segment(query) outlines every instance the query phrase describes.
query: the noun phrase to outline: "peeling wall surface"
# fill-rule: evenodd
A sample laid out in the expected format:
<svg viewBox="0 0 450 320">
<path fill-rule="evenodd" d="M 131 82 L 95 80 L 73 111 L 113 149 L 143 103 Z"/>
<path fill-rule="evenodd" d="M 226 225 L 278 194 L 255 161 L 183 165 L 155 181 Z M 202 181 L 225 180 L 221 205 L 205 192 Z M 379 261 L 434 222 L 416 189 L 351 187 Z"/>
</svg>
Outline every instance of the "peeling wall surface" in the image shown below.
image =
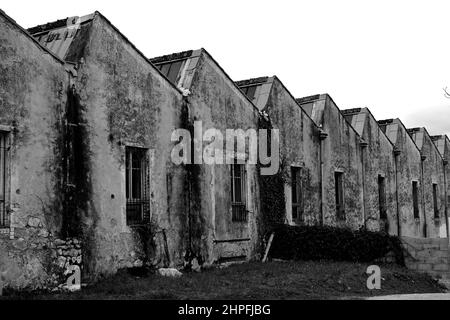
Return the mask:
<svg viewBox="0 0 450 320">
<path fill-rule="evenodd" d="M 319 129 L 310 117 L 303 110 L 279 79 L 273 76 L 262 83 L 256 90 L 253 101 L 260 110 L 267 113 L 274 128 L 279 129 L 280 139 L 280 158 L 282 174 L 285 185 L 284 189 L 286 208 L 285 217 L 289 224 L 318 225 L 321 219 L 320 212 L 321 201 L 320 196 L 320 152 Z M 303 215 L 297 219 L 292 218 L 292 178 L 291 167 L 301 168 L 301 199 Z M 253 81 L 239 81 L 243 89 L 247 85 L 254 85 Z"/>
<path fill-rule="evenodd" d="M 426 226 L 426 236 L 432 238 L 441 237 L 446 237 L 445 204 L 445 194 L 444 173 L 444 169 L 442 157 L 427 131 L 423 128 L 409 129 L 410 135 L 420 149 L 423 161 L 422 181 L 424 194 L 423 195 L 424 218 Z"/>
<path fill-rule="evenodd" d="M 446 188 L 444 190 L 444 213 L 445 221 L 447 221 L 446 231 L 448 234 L 449 226 L 449 221 L 448 219 L 450 203 L 450 186 L 449 182 L 450 172 L 450 166 L 449 162 L 450 158 L 450 142 L 449 138 L 445 135 L 441 135 L 439 136 L 435 136 L 431 137 L 439 152 L 443 159 L 444 171 L 443 170 L 444 178 L 444 183 Z M 441 229 L 442 231 L 442 226 Z"/>
<path fill-rule="evenodd" d="M 344 110 L 343 113 L 346 118 L 360 135 L 367 146 L 363 148 L 364 180 L 363 190 L 364 192 L 364 209 L 366 225 L 367 229 L 375 231 L 383 230 L 394 235 L 398 234 L 397 210 L 394 149 L 393 145 L 382 131 L 375 119 L 367 108 L 358 109 Z M 380 193 L 380 188 L 383 189 L 380 185 L 379 180 L 380 178 L 384 179 L 384 205 L 380 203 L 380 197 L 383 197 Z M 385 209 L 385 217 L 383 217 L 381 211 Z"/>
<path fill-rule="evenodd" d="M 364 225 L 363 206 L 362 177 L 361 138 L 345 119 L 332 99 L 327 95 L 321 95 L 312 102 L 311 117 L 318 126 L 328 135 L 322 142 L 321 150 L 323 166 L 322 178 L 323 184 L 323 193 L 322 197 L 323 205 L 323 223 L 326 225 L 341 226 L 347 226 L 353 229 L 358 229 Z M 344 204 L 344 214 L 338 217 L 336 208 L 335 177 L 336 172 L 343 174 Z"/>
<path fill-rule="evenodd" d="M 407 130 L 399 119 L 376 121 L 368 109 L 340 110 L 327 93 L 295 100 L 277 77 L 256 78 L 235 83 L 205 49 L 187 51 L 150 59 L 146 57 L 100 13 L 64 19 L 25 30 L 0 10 L 0 272 L 5 276 L 5 285 L 14 288 L 63 288 L 71 270 L 81 270 L 81 281 L 90 282 L 123 268 L 142 266 L 192 268 L 230 261 L 258 259 L 264 245 L 266 221 L 262 218 L 268 199 L 280 196 L 281 220 L 289 224 L 325 225 L 357 229 L 361 228 L 418 238 L 447 238 L 448 209 L 450 202 L 450 142 L 447 136 L 430 137 L 424 128 Z M 240 175 L 242 200 L 232 200 L 232 167 L 224 155 L 236 146 L 226 146 L 227 129 L 247 131 L 265 128 L 267 124 L 280 131 L 280 169 L 274 176 L 281 189 L 272 191 L 270 182 L 261 178 L 264 165 L 246 162 Z M 301 168 L 302 216 L 294 221 L 292 214 L 292 183 L 291 166 Z M 176 128 L 188 133 L 185 161 L 179 164 L 172 161 L 173 151 L 183 140 L 172 139 Z M 138 222 L 128 217 L 134 203 L 130 199 L 139 201 Z M 380 207 L 380 177 L 385 179 L 385 208 Z M 209 139 L 204 136 L 208 129 L 216 129 L 224 139 Z M 225 163 L 204 163 L 208 151 Z M 413 182 L 417 184 L 417 211 L 413 205 Z M 129 196 L 129 188 L 139 188 L 139 197 Z M 133 177 L 134 161 L 138 162 L 137 176 Z M 132 158 L 130 150 L 139 153 L 139 160 Z M 250 152 L 248 147 L 242 154 L 248 159 Z M 337 188 L 336 180 L 342 181 L 342 188 Z M 136 178 L 138 187 L 129 182 Z"/>
<path fill-rule="evenodd" d="M 6 220 L 0 230 L 0 270 L 5 273 L 5 283 L 15 287 L 42 288 L 55 285 L 60 274 L 56 264 L 57 257 L 55 241 L 61 234 L 61 213 L 63 206 L 62 193 L 63 167 L 61 159 L 63 148 L 62 138 L 66 104 L 66 93 L 68 86 L 68 77 L 63 63 L 45 50 L 0 10 L 0 132 L 6 136 L 6 185 L 5 200 Z"/>
<path fill-rule="evenodd" d="M 424 228 L 423 208 L 422 204 L 421 163 L 421 155 L 419 150 L 403 124 L 399 119 L 394 119 L 386 122 L 381 122 L 380 126 L 387 136 L 397 149 L 399 153 L 397 157 L 397 173 L 398 185 L 397 189 L 398 195 L 398 203 L 401 223 L 400 228 L 400 233 L 402 236 L 415 237 L 423 237 L 425 233 Z M 413 189 L 412 185 L 413 181 L 418 183 L 418 217 L 414 218 L 413 199 Z"/>
<path fill-rule="evenodd" d="M 193 253 L 199 261 L 209 264 L 218 261 L 236 258 L 249 259 L 254 258 L 258 237 L 257 232 L 256 219 L 259 213 L 258 182 L 256 165 L 246 163 L 246 208 L 248 216 L 247 221 L 232 221 L 230 165 L 225 163 L 212 165 L 193 165 L 190 178 L 192 187 L 191 209 L 191 237 Z M 190 121 L 202 121 L 202 132 L 214 127 L 226 136 L 226 129 L 258 129 L 258 119 L 259 115 L 255 107 L 247 100 L 245 96 L 205 50 L 196 50 L 189 62 L 188 72 L 180 81 L 181 86 L 190 90 L 189 102 L 190 112 Z"/>
<path fill-rule="evenodd" d="M 84 53 L 80 57 L 75 85 L 82 113 L 82 120 L 86 128 L 86 157 L 88 171 L 85 178 L 89 180 L 89 191 L 83 201 L 87 202 L 82 220 L 83 234 L 90 246 L 85 248 L 88 275 L 95 275 L 115 272 L 118 268 L 139 266 L 148 258 L 150 263 L 160 265 L 179 264 L 183 261 L 186 241 L 184 231 L 186 224 L 184 208 L 184 168 L 174 166 L 170 160 L 170 154 L 173 144 L 170 140 L 172 131 L 180 127 L 182 104 L 181 94 L 165 79 L 157 71 L 107 20 L 100 15 L 96 15 L 86 35 L 85 46 L 77 49 Z M 125 174 L 125 146 L 135 146 L 147 149 L 149 165 L 151 230 L 154 239 L 147 240 L 139 232 L 138 228 L 127 226 L 126 215 Z"/>
</svg>

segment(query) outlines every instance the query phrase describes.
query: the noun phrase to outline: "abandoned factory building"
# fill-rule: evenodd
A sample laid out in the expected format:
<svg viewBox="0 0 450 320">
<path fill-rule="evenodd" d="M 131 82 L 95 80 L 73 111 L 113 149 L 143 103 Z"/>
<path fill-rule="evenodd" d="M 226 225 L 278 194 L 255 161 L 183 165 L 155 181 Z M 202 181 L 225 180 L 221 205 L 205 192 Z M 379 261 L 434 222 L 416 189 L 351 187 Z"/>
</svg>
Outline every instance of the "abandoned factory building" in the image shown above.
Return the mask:
<svg viewBox="0 0 450 320">
<path fill-rule="evenodd" d="M 17 288 L 50 288 L 62 284 L 66 272 L 75 265 L 80 267 L 83 282 L 92 281 L 123 268 L 139 266 L 201 267 L 228 261 L 259 259 L 267 237 L 266 221 L 296 225 L 326 225 L 370 230 L 411 237 L 448 238 L 449 174 L 450 141 L 446 135 L 430 136 L 425 128 L 407 129 L 399 119 L 377 121 L 368 108 L 341 110 L 327 93 L 296 99 L 275 75 L 234 82 L 205 49 L 192 50 L 149 59 L 100 13 L 64 19 L 25 30 L 0 10 L 0 271 L 5 270 L 5 285 Z M 229 130 L 272 129 L 270 136 L 279 142 L 279 149 L 270 148 L 270 153 L 279 152 L 279 169 L 274 175 L 262 175 L 263 165 L 237 160 L 249 158 L 249 149 L 240 154 L 231 146 L 232 163 L 204 164 L 200 160 L 208 129 Z M 178 128 L 192 137 L 184 163 L 175 163 L 172 156 L 182 138 L 173 137 Z"/>
</svg>

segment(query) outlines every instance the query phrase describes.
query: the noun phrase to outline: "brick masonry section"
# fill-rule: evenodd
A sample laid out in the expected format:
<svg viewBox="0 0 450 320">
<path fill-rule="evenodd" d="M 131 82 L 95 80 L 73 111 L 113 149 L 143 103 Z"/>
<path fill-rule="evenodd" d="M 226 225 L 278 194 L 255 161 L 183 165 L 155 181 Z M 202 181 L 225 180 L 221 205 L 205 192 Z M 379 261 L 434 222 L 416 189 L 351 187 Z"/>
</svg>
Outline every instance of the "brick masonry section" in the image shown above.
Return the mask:
<svg viewBox="0 0 450 320">
<path fill-rule="evenodd" d="M 449 250 L 449 238 L 418 238 L 402 237 L 401 240 L 405 255 L 405 263 L 408 268 L 419 272 L 423 272 L 437 278 L 450 279 L 450 272 L 449 263 L 450 259 Z"/>
</svg>

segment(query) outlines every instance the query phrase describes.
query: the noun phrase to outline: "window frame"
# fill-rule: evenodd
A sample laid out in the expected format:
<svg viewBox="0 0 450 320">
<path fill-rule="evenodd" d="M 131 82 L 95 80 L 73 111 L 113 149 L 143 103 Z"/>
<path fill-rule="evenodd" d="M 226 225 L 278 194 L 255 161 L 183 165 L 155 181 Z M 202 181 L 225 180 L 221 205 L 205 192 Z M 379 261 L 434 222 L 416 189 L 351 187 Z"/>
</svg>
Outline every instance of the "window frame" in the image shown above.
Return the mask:
<svg viewBox="0 0 450 320">
<path fill-rule="evenodd" d="M 151 212 L 150 207 L 150 200 L 149 193 L 150 195 L 149 153 L 149 149 L 135 146 L 127 145 L 125 148 L 125 187 L 126 209 L 126 226 L 136 226 L 148 224 L 150 220 L 150 216 Z M 140 197 L 133 196 L 136 187 L 134 179 L 135 177 L 133 170 L 138 170 L 139 182 L 138 181 Z M 140 216 L 138 220 L 133 214 L 134 209 L 140 211 Z M 133 156 L 138 158 L 139 167 L 132 167 L 136 161 Z"/>
<path fill-rule="evenodd" d="M 386 180 L 384 176 L 380 175 L 378 175 L 378 180 L 377 178 L 378 183 L 378 187 L 379 205 L 379 211 L 380 219 L 386 220 L 387 218 L 387 213 L 386 184 Z"/>
<path fill-rule="evenodd" d="M 434 217 L 436 219 L 440 219 L 440 213 L 438 199 L 438 192 L 439 190 L 437 182 L 432 184 L 433 194 L 433 199 Z"/>
<path fill-rule="evenodd" d="M 420 220 L 419 198 L 419 185 L 418 181 L 412 181 L 412 198 L 413 211 L 413 215 L 414 219 L 416 219 Z"/>
<path fill-rule="evenodd" d="M 334 175 L 335 185 L 335 200 L 336 212 L 336 216 L 338 220 L 346 220 L 345 203 L 344 178 L 344 172 L 340 171 L 335 171 Z"/>
<path fill-rule="evenodd" d="M 230 191 L 232 214 L 232 222 L 248 222 L 247 199 L 247 179 L 246 168 L 245 164 L 232 163 L 234 164 L 230 164 Z M 236 181 L 238 178 L 240 181 L 240 192 L 241 190 L 240 199 L 242 201 L 236 201 Z M 239 177 L 235 175 L 236 167 L 240 167 L 240 172 Z"/>
<path fill-rule="evenodd" d="M 304 199 L 303 186 L 302 171 L 302 167 L 295 166 L 291 166 L 291 217 L 292 221 L 298 223 L 303 222 L 304 214 Z M 294 203 L 294 196 L 295 195 L 296 200 Z"/>
<path fill-rule="evenodd" d="M 1 188 L 3 192 L 0 192 L 0 229 L 6 229 L 10 228 L 9 201 L 10 192 L 9 194 L 10 175 L 9 166 L 10 158 L 9 160 L 10 152 L 9 154 L 11 140 L 10 132 L 5 130 L 0 130 L 0 180 Z"/>
</svg>

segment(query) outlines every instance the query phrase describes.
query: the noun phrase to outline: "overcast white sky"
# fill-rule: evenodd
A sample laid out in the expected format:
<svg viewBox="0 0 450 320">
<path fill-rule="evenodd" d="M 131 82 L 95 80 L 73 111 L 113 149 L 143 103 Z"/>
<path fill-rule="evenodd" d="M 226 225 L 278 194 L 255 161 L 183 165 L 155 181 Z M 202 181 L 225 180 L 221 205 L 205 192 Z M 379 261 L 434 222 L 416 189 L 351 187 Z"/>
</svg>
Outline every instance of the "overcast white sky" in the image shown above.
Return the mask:
<svg viewBox="0 0 450 320">
<path fill-rule="evenodd" d="M 450 1 L 383 1 L 318 0 L 310 1 L 223 0 L 219 1 L 204 0 L 174 1 L 169 0 L 147 1 L 134 1 L 78 0 L 74 1 L 46 0 L 33 1 L 3 0 L 0 7 L 23 27 L 30 27 L 70 16 L 81 16 L 98 10 L 126 35 L 140 50 L 149 57 L 203 47 L 208 50 L 235 81 L 253 77 L 277 75 L 295 97 L 300 97 L 320 93 L 329 93 L 341 109 L 360 107 L 369 107 L 377 119 L 400 117 L 407 127 L 425 126 L 431 134 L 450 134 L 450 100 L 444 97 L 442 88 L 450 84 Z"/>
</svg>

